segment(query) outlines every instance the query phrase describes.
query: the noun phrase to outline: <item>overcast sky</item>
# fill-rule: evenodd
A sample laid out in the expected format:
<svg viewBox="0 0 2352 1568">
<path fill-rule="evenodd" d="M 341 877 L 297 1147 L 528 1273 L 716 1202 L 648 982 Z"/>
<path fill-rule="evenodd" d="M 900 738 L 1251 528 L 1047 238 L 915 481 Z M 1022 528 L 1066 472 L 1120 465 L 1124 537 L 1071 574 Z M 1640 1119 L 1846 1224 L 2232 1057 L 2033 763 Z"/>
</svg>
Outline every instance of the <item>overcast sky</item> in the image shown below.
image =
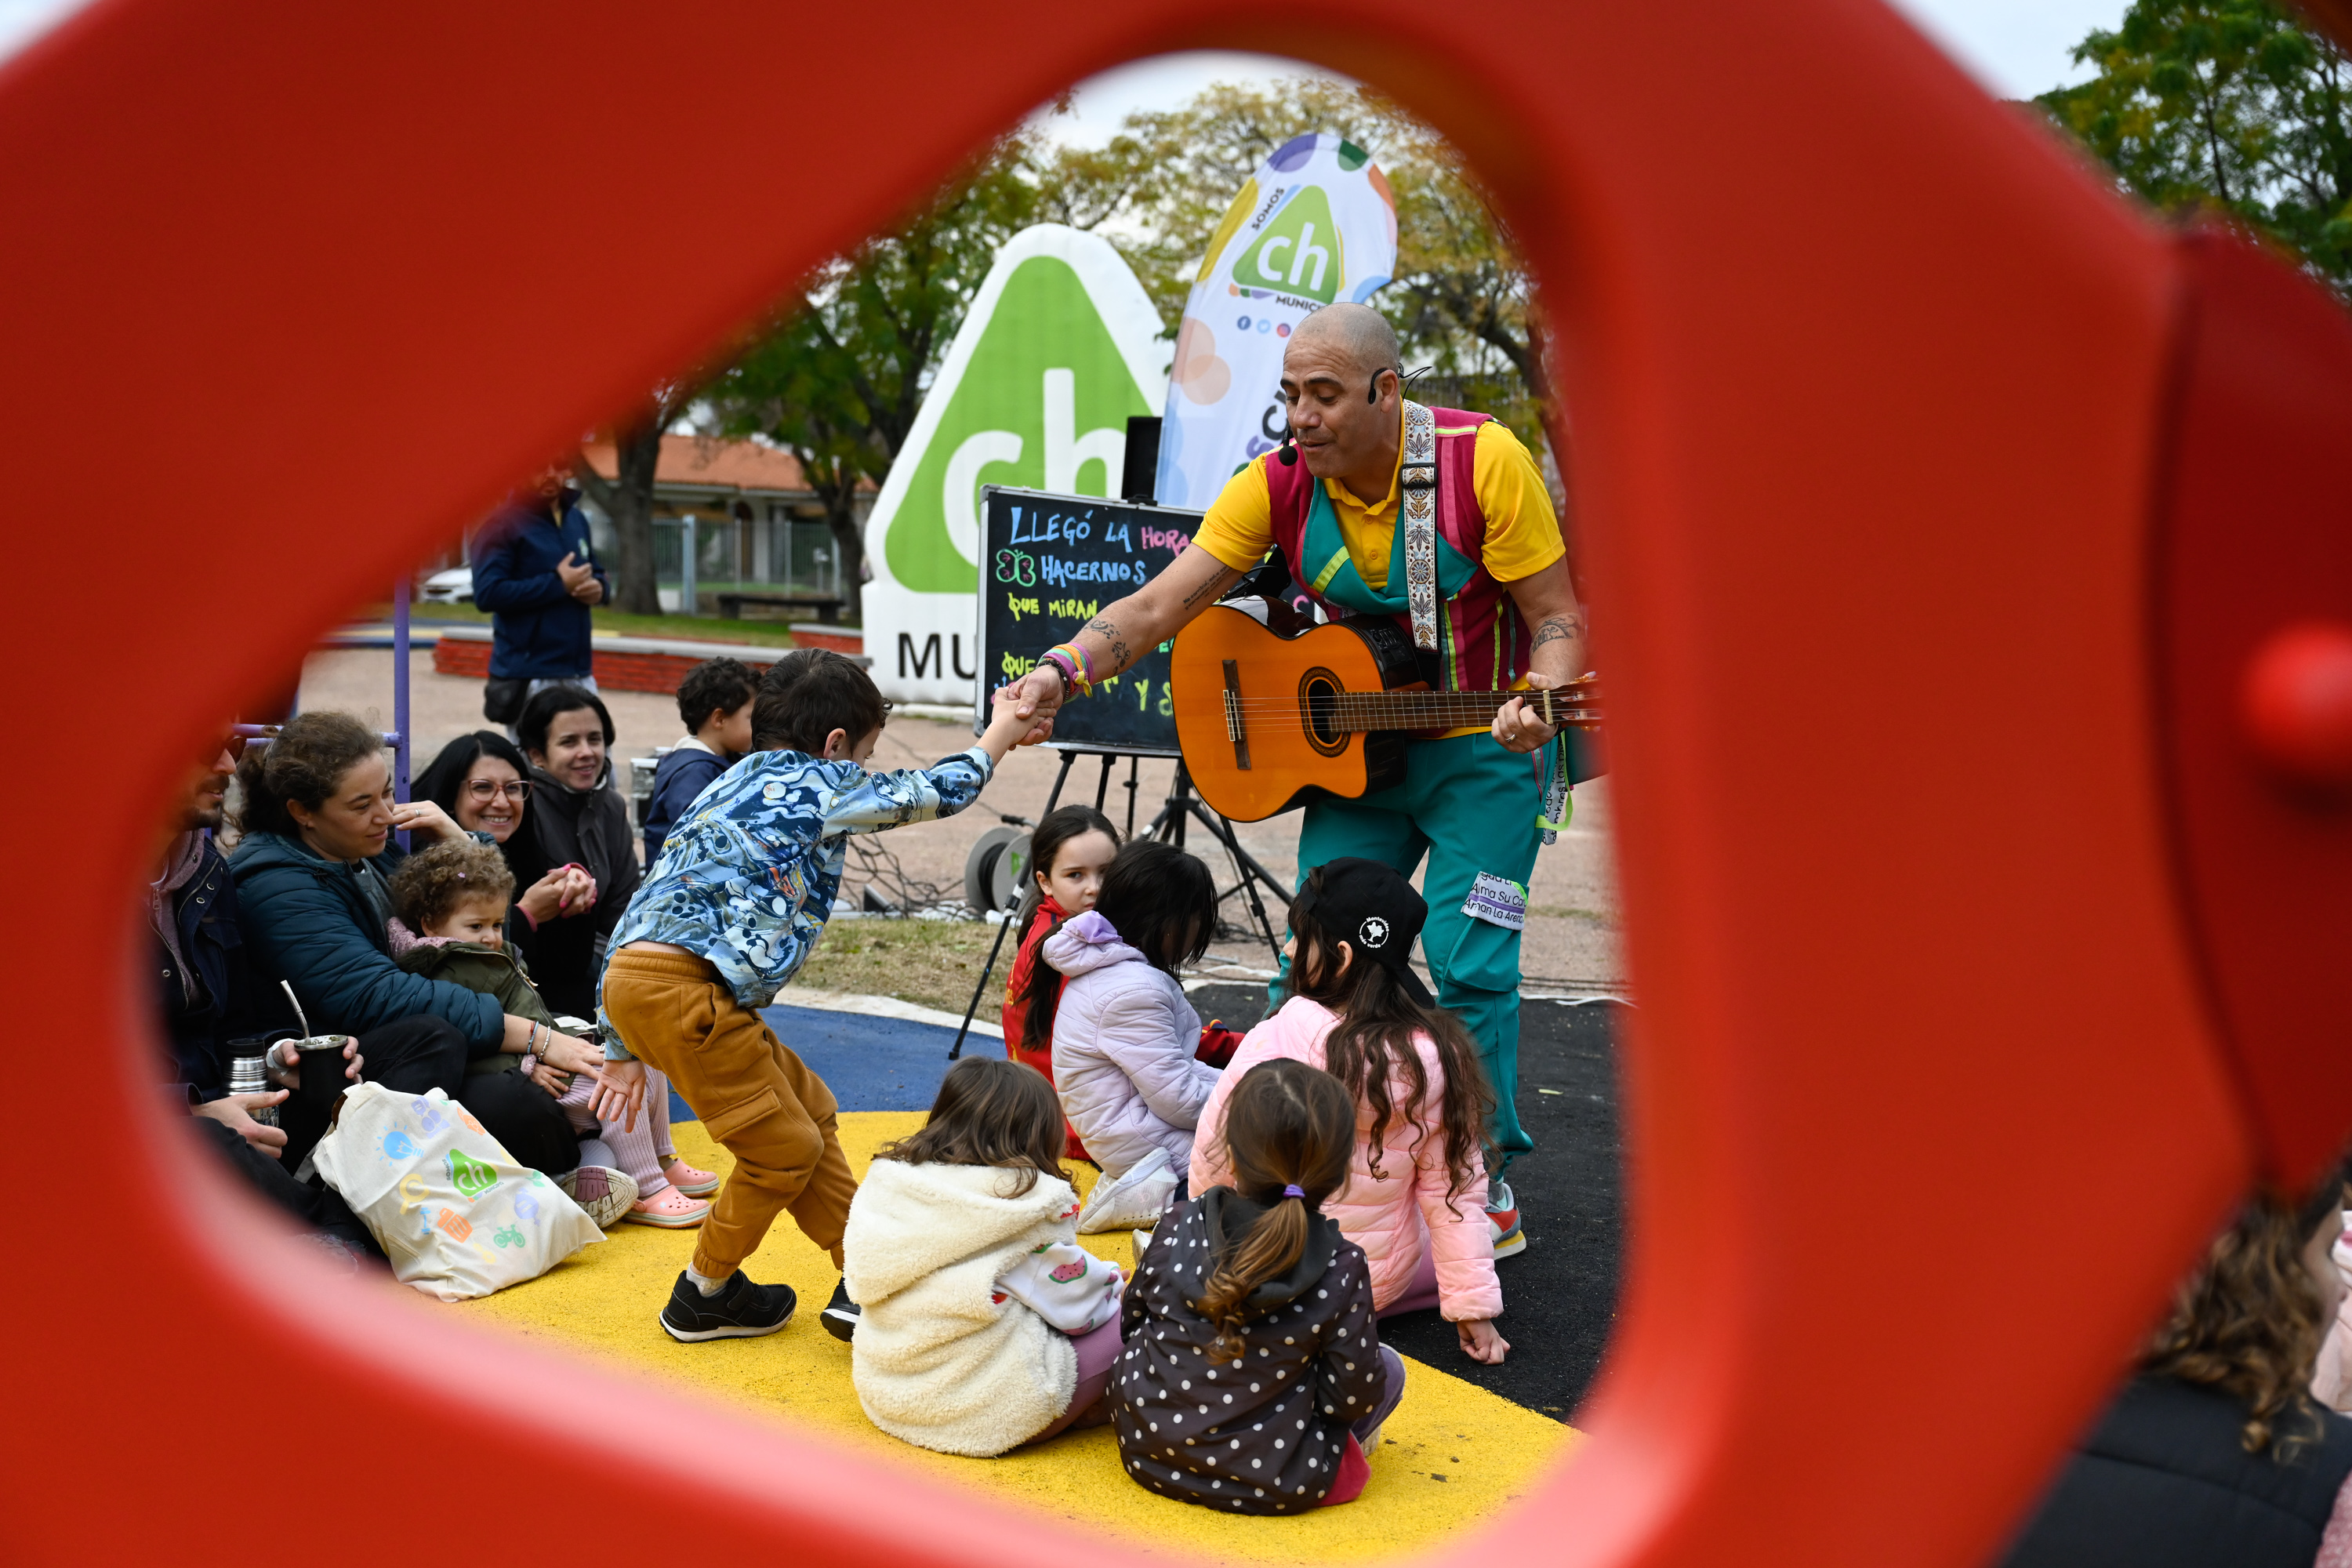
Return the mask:
<svg viewBox="0 0 2352 1568">
<path fill-rule="evenodd" d="M 2127 0 L 1889 0 L 1990 91 L 2005 98 L 2027 98 L 2088 74 L 2073 65 L 2068 53 L 2091 29 L 2117 26 Z M 1043 115 L 1040 122 L 1056 138 L 1093 145 L 1107 141 L 1130 110 L 1174 108 L 1213 81 L 1255 81 L 1312 70 L 1294 60 L 1250 54 L 1200 52 L 1155 58 L 1090 79 L 1077 89 L 1071 115 Z"/>
<path fill-rule="evenodd" d="M 2089 29 L 2116 26 L 2126 0 L 1890 0 L 1990 90 L 2003 97 L 2027 97 L 2081 76 L 2067 53 Z M 1298 72 L 1297 63 L 1265 56 L 1202 52 L 1154 58 L 1113 71 L 1081 84 L 1073 115 L 1050 117 L 1048 124 L 1055 136 L 1092 143 L 1108 139 L 1126 113 L 1136 108 L 1173 108 L 1213 80 L 1254 80 Z M 0 55 L 6 55 L 75 8 L 77 0 L 0 0 Z"/>
</svg>

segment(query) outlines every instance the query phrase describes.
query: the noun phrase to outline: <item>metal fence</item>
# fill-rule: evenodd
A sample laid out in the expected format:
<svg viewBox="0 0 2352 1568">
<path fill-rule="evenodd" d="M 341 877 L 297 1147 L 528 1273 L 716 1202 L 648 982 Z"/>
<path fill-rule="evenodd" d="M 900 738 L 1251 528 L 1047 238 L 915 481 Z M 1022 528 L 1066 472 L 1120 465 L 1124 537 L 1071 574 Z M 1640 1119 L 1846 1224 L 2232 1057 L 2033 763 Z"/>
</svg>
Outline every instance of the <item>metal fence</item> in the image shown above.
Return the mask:
<svg viewBox="0 0 2352 1568">
<path fill-rule="evenodd" d="M 824 521 L 788 516 L 746 521 L 721 515 L 708 517 L 689 514 L 680 519 L 655 519 L 655 563 L 657 586 L 677 589 L 681 608 L 700 596 L 721 592 L 785 592 L 833 597 L 840 596 L 840 550 Z"/>
</svg>

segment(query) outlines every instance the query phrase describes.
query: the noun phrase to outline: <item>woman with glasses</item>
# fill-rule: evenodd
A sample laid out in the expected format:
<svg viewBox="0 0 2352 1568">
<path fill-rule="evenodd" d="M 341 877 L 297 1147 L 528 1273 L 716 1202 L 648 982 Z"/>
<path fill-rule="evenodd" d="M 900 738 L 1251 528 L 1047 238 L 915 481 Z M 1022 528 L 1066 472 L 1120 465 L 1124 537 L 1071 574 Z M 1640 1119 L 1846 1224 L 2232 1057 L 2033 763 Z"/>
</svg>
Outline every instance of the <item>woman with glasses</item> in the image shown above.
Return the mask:
<svg viewBox="0 0 2352 1568">
<path fill-rule="evenodd" d="M 435 802 L 463 831 L 485 836 L 499 846 L 519 880 L 514 912 L 524 929 L 533 931 L 557 920 L 583 914 L 595 907 L 598 890 L 593 877 L 581 865 L 545 866 L 528 819 L 531 784 L 524 755 L 500 733 L 482 730 L 449 742 L 416 782 L 414 797 Z"/>
</svg>

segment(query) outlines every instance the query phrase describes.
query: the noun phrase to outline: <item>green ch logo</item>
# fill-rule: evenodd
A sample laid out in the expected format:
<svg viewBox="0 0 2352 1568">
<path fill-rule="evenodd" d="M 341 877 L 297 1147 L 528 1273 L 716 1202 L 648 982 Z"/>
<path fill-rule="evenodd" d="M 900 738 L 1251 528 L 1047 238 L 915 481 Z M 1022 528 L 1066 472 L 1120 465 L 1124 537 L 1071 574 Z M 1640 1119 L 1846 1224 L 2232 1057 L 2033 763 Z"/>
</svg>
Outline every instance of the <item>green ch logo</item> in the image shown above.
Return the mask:
<svg viewBox="0 0 2352 1568">
<path fill-rule="evenodd" d="M 454 1149 L 448 1152 L 447 1161 L 450 1182 L 458 1193 L 469 1200 L 477 1200 L 498 1184 L 499 1177 L 493 1167 Z"/>
<path fill-rule="evenodd" d="M 916 466 L 903 503 L 889 525 L 884 547 L 890 573 L 899 584 L 920 593 L 973 593 L 980 552 L 978 491 L 984 482 L 1109 497 L 1118 486 L 1127 417 L 1153 412 L 1082 279 L 1067 262 L 1052 256 L 1034 256 L 1017 265 L 985 321 L 964 372 L 953 386 L 932 391 L 949 401 L 922 451 L 900 456 Z"/>
<path fill-rule="evenodd" d="M 1268 288 L 1328 304 L 1338 297 L 1345 269 L 1342 242 L 1320 185 L 1302 185 L 1280 210 L 1235 269 L 1236 280 L 1244 287 Z"/>
</svg>

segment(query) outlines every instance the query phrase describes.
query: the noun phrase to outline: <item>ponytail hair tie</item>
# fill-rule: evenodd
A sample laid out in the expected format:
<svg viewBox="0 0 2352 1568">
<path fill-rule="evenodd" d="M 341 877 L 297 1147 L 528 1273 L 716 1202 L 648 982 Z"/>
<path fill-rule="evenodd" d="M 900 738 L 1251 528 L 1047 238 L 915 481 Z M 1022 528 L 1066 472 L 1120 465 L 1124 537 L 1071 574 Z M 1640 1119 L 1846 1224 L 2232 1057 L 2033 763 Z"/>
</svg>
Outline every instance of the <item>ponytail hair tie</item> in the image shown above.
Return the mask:
<svg viewBox="0 0 2352 1568">
<path fill-rule="evenodd" d="M 1297 1184 L 1286 1184 L 1283 1191 L 1284 1198 L 1297 1198 L 1303 1200 L 1306 1194 L 1302 1187 Z"/>
</svg>

